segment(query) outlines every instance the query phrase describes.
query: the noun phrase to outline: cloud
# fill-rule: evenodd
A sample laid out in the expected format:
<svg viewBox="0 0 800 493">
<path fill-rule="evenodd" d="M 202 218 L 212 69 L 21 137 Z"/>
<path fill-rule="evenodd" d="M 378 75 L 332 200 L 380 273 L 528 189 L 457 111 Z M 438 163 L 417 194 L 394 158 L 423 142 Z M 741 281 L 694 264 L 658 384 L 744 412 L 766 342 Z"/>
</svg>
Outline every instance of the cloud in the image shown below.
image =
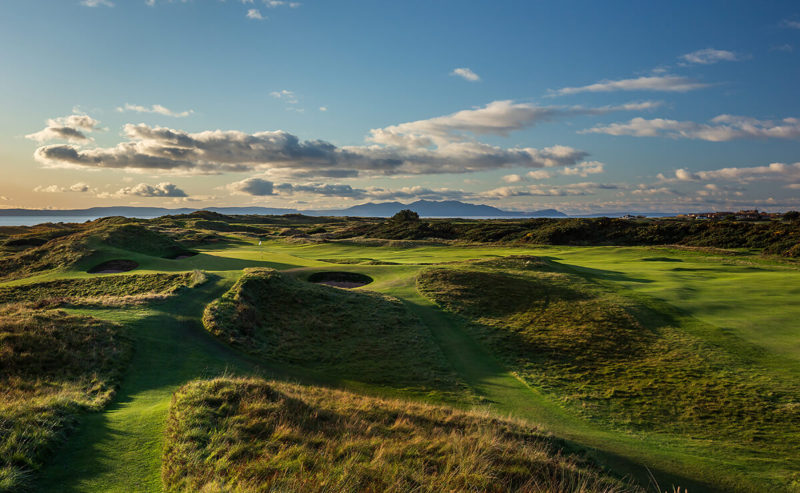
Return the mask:
<svg viewBox="0 0 800 493">
<path fill-rule="evenodd" d="M 608 125 L 599 125 L 579 133 L 598 133 L 619 136 L 684 138 L 718 142 L 749 138 L 754 139 L 766 139 L 770 138 L 785 139 L 800 139 L 800 118 L 785 118 L 779 121 L 769 120 L 760 120 L 748 117 L 731 115 L 719 115 L 711 120 L 707 125 L 689 121 L 680 121 L 657 118 L 653 119 L 635 118 L 626 123 L 615 123 Z"/>
<path fill-rule="evenodd" d="M 371 130 L 367 145 L 339 147 L 323 140 L 301 140 L 296 136 L 282 130 L 251 133 L 218 130 L 193 133 L 180 130 L 143 124 L 128 124 L 123 127 L 124 141 L 112 147 L 90 147 L 80 140 L 73 140 L 71 145 L 47 145 L 39 147 L 34 154 L 36 160 L 48 167 L 110 169 L 144 172 L 158 171 L 175 174 L 217 174 L 227 172 L 256 172 L 278 177 L 310 178 L 465 173 L 511 168 L 531 169 L 576 166 L 589 155 L 584 151 L 561 145 L 542 148 L 520 147 L 507 148 L 478 141 L 476 137 L 483 135 L 502 135 L 552 119 L 580 115 L 597 115 L 617 111 L 638 111 L 657 107 L 661 103 L 649 101 L 591 108 L 576 106 L 545 106 L 507 101 L 495 101 L 484 106 L 430 119 L 414 121 Z M 285 89 L 270 93 L 274 98 L 296 101 L 294 92 Z M 574 173 L 583 176 L 591 171 L 581 168 Z"/>
<path fill-rule="evenodd" d="M 264 20 L 265 18 L 258 9 L 249 9 L 246 14 L 247 19 L 258 20 Z"/>
<path fill-rule="evenodd" d="M 529 171 L 525 176 L 526 178 L 531 179 L 537 180 L 548 179 L 552 177 L 552 172 L 544 169 Z"/>
<path fill-rule="evenodd" d="M 456 113 L 451 122 L 432 123 L 431 131 L 437 134 L 421 136 L 422 145 L 397 145 L 384 141 L 372 145 L 339 147 L 321 140 L 302 141 L 292 134 L 282 131 L 267 131 L 250 134 L 238 131 L 208 131 L 193 133 L 162 127 L 126 124 L 123 131 L 127 140 L 112 147 L 87 148 L 74 145 L 49 145 L 40 147 L 33 153 L 36 160 L 49 167 L 109 169 L 121 169 L 138 172 L 162 171 L 178 174 L 216 174 L 224 172 L 253 172 L 300 173 L 309 176 L 406 175 L 444 173 L 465 173 L 514 167 L 531 168 L 572 166 L 582 161 L 588 153 L 570 147 L 557 145 L 540 149 L 515 147 L 507 148 L 487 144 L 446 133 L 453 128 L 471 129 L 480 132 L 501 132 L 519 123 L 459 117 Z M 374 133 L 400 135 L 404 130 L 398 127 L 379 130 Z"/>
<path fill-rule="evenodd" d="M 480 81 L 480 77 L 474 72 L 470 69 L 465 67 L 460 67 L 462 68 L 457 68 L 451 71 L 450 74 L 451 75 L 460 77 L 468 81 L 473 82 Z"/>
<path fill-rule="evenodd" d="M 95 7 L 102 6 L 113 7 L 114 3 L 109 0 L 81 0 L 81 5 L 89 7 Z"/>
<path fill-rule="evenodd" d="M 560 170 L 563 175 L 574 176 L 586 177 L 591 174 L 598 174 L 604 172 L 604 163 L 596 161 L 586 161 L 588 162 L 583 162 L 574 167 L 565 167 Z"/>
<path fill-rule="evenodd" d="M 283 100 L 289 104 L 295 104 L 299 102 L 297 97 L 294 92 L 289 90 L 284 89 L 277 91 L 273 91 L 268 94 L 274 98 Z"/>
<path fill-rule="evenodd" d="M 677 195 L 677 192 L 669 188 L 665 187 L 657 187 L 646 185 L 640 185 L 637 189 L 631 190 L 631 194 L 636 195 L 644 195 L 648 196 L 653 195 Z"/>
<path fill-rule="evenodd" d="M 711 48 L 707 48 L 683 55 L 679 58 L 686 64 L 698 64 L 707 65 L 716 63 L 722 61 L 738 61 L 742 59 L 735 53 L 725 50 L 719 50 Z"/>
<path fill-rule="evenodd" d="M 669 178 L 661 174 L 657 177 L 662 181 L 669 182 L 706 181 L 719 180 L 734 181 L 742 183 L 758 180 L 782 180 L 787 181 L 800 180 L 800 162 L 791 164 L 779 163 L 772 163 L 766 166 L 744 167 L 731 167 L 714 170 L 700 171 L 695 172 L 684 169 L 679 169 L 675 171 L 674 178 Z"/>
<path fill-rule="evenodd" d="M 58 192 L 77 192 L 82 193 L 91 191 L 88 184 L 82 182 L 78 182 L 68 187 L 63 187 L 58 185 L 40 186 L 35 187 L 34 190 L 36 192 L 57 193 Z"/>
<path fill-rule="evenodd" d="M 579 106 L 540 106 L 530 103 L 516 103 L 509 100 L 493 101 L 483 107 L 460 111 L 449 115 L 404 123 L 370 131 L 369 140 L 376 143 L 401 147 L 424 148 L 439 143 L 460 139 L 466 133 L 481 135 L 498 135 L 505 136 L 514 131 L 533 126 L 539 123 L 572 116 L 587 115 L 599 115 L 617 111 L 638 111 L 657 107 L 662 103 L 650 101 L 594 108 L 587 108 Z"/>
<path fill-rule="evenodd" d="M 117 107 L 117 112 L 122 112 L 131 111 L 141 113 L 150 113 L 179 118 L 187 117 L 194 113 L 194 110 L 189 110 L 178 112 L 173 111 L 161 105 L 155 104 L 149 107 L 125 103 L 125 105 L 121 107 Z"/>
<path fill-rule="evenodd" d="M 788 19 L 781 22 L 781 26 L 787 28 L 796 29 L 800 29 L 800 21 L 790 20 L 789 21 Z"/>
<path fill-rule="evenodd" d="M 279 0 L 264 0 L 263 4 L 264 3 L 267 8 L 275 8 L 279 7 L 286 6 L 290 8 L 297 8 L 301 6 L 301 2 L 294 2 Z"/>
<path fill-rule="evenodd" d="M 590 85 L 575 87 L 567 87 L 550 91 L 550 95 L 568 95 L 589 92 L 636 91 L 684 92 L 705 88 L 710 86 L 711 84 L 697 82 L 682 76 L 668 75 L 660 76 L 644 76 L 636 78 L 617 80 L 604 80 Z"/>
<path fill-rule="evenodd" d="M 118 196 L 131 196 L 131 195 L 143 197 L 165 197 L 178 198 L 187 197 L 187 195 L 184 191 L 173 184 L 168 182 L 163 182 L 153 186 L 143 183 L 130 187 L 126 187 L 119 190 L 116 194 Z"/>
<path fill-rule="evenodd" d="M 328 110 L 329 109 L 325 106 L 320 106 L 319 109 L 320 112 L 327 112 Z"/>
<path fill-rule="evenodd" d="M 235 194 L 240 194 L 258 196 L 267 196 L 275 194 L 273 182 L 258 178 L 248 178 L 240 181 L 228 184 L 225 188 Z"/>
<path fill-rule="evenodd" d="M 518 174 L 511 174 L 502 177 L 502 180 L 507 183 L 516 183 L 524 181 L 524 178 Z"/>
<path fill-rule="evenodd" d="M 597 183 L 586 182 L 560 186 L 538 185 L 530 185 L 522 187 L 501 187 L 482 192 L 480 196 L 486 198 L 503 199 L 515 197 L 534 196 L 549 196 L 554 197 L 577 196 L 590 195 L 594 194 L 599 190 L 617 190 L 619 186 L 611 184 L 603 184 Z"/>
<path fill-rule="evenodd" d="M 83 143 L 93 140 L 85 134 L 94 131 L 99 123 L 98 121 L 86 115 L 73 114 L 69 116 L 50 119 L 47 120 L 47 126 L 42 130 L 38 132 L 26 135 L 27 139 L 33 140 L 41 143 L 50 140 L 66 140 L 73 143 Z"/>
<path fill-rule="evenodd" d="M 604 163 L 596 161 L 585 161 L 571 167 L 563 167 L 559 170 L 561 175 L 570 176 L 575 176 L 586 177 L 591 174 L 598 174 L 604 172 Z M 502 177 L 502 180 L 507 183 L 519 183 L 529 180 L 542 180 L 552 178 L 554 175 L 553 171 L 545 169 L 531 170 L 523 176 L 516 174 L 507 175 Z"/>
<path fill-rule="evenodd" d="M 241 195 L 262 196 L 280 195 L 284 196 L 299 195 L 310 195 L 351 199 L 390 200 L 415 199 L 441 200 L 448 199 L 462 199 L 474 196 L 476 194 L 459 190 L 453 190 L 444 188 L 434 189 L 418 186 L 408 187 L 392 190 L 374 187 L 366 188 L 355 188 L 348 184 L 308 183 L 304 184 L 296 184 L 286 183 L 276 184 L 271 181 L 255 177 L 229 184 L 224 187 L 232 193 Z"/>
</svg>

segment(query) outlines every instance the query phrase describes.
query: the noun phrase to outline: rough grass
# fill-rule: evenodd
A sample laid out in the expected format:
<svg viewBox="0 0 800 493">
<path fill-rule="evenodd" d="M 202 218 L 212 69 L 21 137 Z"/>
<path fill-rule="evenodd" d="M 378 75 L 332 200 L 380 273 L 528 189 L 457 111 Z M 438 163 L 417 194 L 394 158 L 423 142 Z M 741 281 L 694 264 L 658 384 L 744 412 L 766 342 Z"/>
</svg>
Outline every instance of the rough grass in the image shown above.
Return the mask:
<svg viewBox="0 0 800 493">
<path fill-rule="evenodd" d="M 562 452 L 556 442 L 530 425 L 485 414 L 409 402 L 371 398 L 347 392 L 253 379 L 219 379 L 192 382 L 175 393 L 168 416 L 162 476 L 167 491 L 245 492 L 286 491 L 321 492 L 369 491 L 380 492 L 431 492 L 450 491 L 605 492 L 638 490 L 604 475 L 576 457 Z"/>
<path fill-rule="evenodd" d="M 270 269 L 246 269 L 244 274 L 229 292 L 206 308 L 203 318 L 204 325 L 208 331 L 237 348 L 266 359 L 309 369 L 333 377 L 421 392 L 453 392 L 462 389 L 427 329 L 406 308 L 399 300 L 375 293 L 347 291 L 331 287 L 317 285 L 290 277 Z"/>
<path fill-rule="evenodd" d="M 433 268 L 422 271 L 417 280 L 418 289 L 439 305 L 468 319 L 470 328 L 524 380 L 555 395 L 577 412 L 628 430 L 659 431 L 728 442 L 731 446 L 776 451 L 784 456 L 800 442 L 800 387 L 797 382 L 777 380 L 737 355 L 687 334 L 665 317 L 643 306 L 638 306 L 573 274 L 559 271 L 559 265 L 527 259 L 505 259 L 500 270 L 491 262 L 465 264 L 452 268 Z"/>
<path fill-rule="evenodd" d="M 186 250 L 185 248 L 169 237 L 140 224 L 135 220 L 111 217 L 78 225 L 78 232 L 55 237 L 40 245 L 0 258 L 0 279 L 15 279 L 25 277 L 49 270 L 69 268 L 92 258 L 100 252 L 110 247 L 157 257 L 167 257 Z"/>
<path fill-rule="evenodd" d="M 113 275 L 100 277 L 73 279 L 63 279 L 39 283 L 0 287 L 0 304 L 18 302 L 30 303 L 38 307 L 66 305 L 120 305 L 162 299 L 175 294 L 183 288 L 192 288 L 206 281 L 206 275 L 200 271 L 171 274 L 164 273 L 135 275 Z"/>
<path fill-rule="evenodd" d="M 41 467 L 45 458 L 65 436 L 79 413 L 100 408 L 110 400 L 131 348 L 130 342 L 118 334 L 115 326 L 90 317 L 70 315 L 62 311 L 29 310 L 15 305 L 0 307 L 0 491 L 18 491 L 27 487 L 32 473 Z"/>
</svg>

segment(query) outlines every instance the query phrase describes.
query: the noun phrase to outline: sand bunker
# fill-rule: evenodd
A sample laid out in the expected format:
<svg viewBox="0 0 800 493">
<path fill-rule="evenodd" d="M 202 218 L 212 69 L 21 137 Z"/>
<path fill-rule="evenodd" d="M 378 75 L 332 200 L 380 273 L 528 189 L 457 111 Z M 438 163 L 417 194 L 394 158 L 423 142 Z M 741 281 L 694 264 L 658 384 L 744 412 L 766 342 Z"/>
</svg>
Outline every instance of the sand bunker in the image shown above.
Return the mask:
<svg viewBox="0 0 800 493">
<path fill-rule="evenodd" d="M 363 274 L 351 272 L 317 272 L 308 277 L 308 281 L 314 283 L 349 289 L 360 287 L 373 282 L 372 278 Z"/>
<path fill-rule="evenodd" d="M 140 265 L 136 262 L 131 260 L 117 259 L 113 260 L 110 260 L 97 265 L 87 271 L 88 273 L 101 274 L 110 274 L 127 272 L 137 268 Z"/>
</svg>

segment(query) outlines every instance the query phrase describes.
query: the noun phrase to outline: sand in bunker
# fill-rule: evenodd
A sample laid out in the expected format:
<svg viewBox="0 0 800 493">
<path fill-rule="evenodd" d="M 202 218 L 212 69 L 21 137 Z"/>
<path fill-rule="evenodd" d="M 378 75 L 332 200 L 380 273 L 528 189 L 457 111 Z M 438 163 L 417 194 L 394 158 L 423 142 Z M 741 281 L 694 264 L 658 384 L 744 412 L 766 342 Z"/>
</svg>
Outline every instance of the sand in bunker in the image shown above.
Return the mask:
<svg viewBox="0 0 800 493">
<path fill-rule="evenodd" d="M 316 284 L 323 284 L 331 286 L 350 289 L 360 287 L 369 284 L 364 282 L 358 282 L 336 281 L 321 281 Z"/>
</svg>

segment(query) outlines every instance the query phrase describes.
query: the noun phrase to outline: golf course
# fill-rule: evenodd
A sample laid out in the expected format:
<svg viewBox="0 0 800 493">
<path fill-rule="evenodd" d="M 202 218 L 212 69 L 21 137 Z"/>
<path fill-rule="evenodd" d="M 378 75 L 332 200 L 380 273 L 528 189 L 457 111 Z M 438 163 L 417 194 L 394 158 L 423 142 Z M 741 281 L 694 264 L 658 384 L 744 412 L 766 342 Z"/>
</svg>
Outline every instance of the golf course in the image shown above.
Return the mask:
<svg viewBox="0 0 800 493">
<path fill-rule="evenodd" d="M 0 256 L 0 368 L 4 398 L 0 410 L 0 491 L 122 492 L 127 491 L 743 491 L 800 491 L 800 262 L 752 248 L 613 244 L 570 245 L 441 239 L 396 239 L 389 235 L 363 234 L 366 226 L 315 218 L 207 218 L 196 214 L 151 220 L 107 218 L 80 225 L 0 228 L 5 247 Z M 359 227 L 360 237 L 342 237 L 341 230 Z"/>
</svg>

